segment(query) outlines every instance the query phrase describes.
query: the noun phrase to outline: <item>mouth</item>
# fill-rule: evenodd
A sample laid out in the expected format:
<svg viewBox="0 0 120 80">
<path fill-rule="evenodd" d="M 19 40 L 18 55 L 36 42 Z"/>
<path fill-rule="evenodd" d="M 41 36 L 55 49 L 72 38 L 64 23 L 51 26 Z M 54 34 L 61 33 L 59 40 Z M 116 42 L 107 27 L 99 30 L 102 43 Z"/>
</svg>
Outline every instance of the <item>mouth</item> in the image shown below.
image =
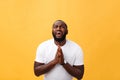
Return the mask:
<svg viewBox="0 0 120 80">
<path fill-rule="evenodd" d="M 62 32 L 61 31 L 57 31 L 56 34 L 56 35 L 57 38 L 61 38 L 62 36 Z"/>
</svg>

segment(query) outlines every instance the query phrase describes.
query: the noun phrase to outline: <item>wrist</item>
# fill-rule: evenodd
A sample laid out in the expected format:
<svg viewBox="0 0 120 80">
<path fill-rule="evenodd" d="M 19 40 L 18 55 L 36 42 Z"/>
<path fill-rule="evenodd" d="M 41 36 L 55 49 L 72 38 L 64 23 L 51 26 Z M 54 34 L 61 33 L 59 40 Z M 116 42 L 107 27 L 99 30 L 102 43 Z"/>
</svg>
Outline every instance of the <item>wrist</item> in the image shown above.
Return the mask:
<svg viewBox="0 0 120 80">
<path fill-rule="evenodd" d="M 55 58 L 53 61 L 53 64 L 57 64 L 58 62 Z"/>
</svg>

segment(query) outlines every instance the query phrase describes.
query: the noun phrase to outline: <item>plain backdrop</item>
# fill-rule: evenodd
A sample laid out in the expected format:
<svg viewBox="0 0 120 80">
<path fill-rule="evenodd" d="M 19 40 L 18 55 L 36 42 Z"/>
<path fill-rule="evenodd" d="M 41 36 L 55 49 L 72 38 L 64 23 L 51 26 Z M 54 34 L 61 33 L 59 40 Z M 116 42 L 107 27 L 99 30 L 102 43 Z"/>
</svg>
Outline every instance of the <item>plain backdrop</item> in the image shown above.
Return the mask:
<svg viewBox="0 0 120 80">
<path fill-rule="evenodd" d="M 67 38 L 74 41 L 80 45 L 82 47 L 84 54 L 85 73 L 83 79 L 84 80 L 120 80 L 120 73 L 119 75 L 120 69 L 120 15 L 120 0 L 0 0 L 0 80 L 43 80 L 43 76 L 39 77 L 35 77 L 33 70 L 33 66 L 36 53 L 36 49 L 39 44 L 44 41 L 52 38 L 51 32 L 51 28 L 54 21 L 60 19 L 66 22 L 68 26 L 69 34 L 68 32 Z"/>
</svg>

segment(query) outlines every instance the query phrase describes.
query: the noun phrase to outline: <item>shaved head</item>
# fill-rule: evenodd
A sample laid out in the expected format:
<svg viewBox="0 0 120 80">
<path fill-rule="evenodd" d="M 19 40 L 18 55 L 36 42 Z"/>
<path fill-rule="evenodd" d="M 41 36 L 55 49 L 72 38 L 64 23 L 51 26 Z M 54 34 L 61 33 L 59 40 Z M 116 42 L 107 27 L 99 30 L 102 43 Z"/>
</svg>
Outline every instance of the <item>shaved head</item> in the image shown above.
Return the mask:
<svg viewBox="0 0 120 80">
<path fill-rule="evenodd" d="M 63 23 L 66 27 L 67 29 L 67 24 L 62 20 L 56 20 L 53 24 L 54 27 L 55 23 L 59 22 Z"/>
</svg>

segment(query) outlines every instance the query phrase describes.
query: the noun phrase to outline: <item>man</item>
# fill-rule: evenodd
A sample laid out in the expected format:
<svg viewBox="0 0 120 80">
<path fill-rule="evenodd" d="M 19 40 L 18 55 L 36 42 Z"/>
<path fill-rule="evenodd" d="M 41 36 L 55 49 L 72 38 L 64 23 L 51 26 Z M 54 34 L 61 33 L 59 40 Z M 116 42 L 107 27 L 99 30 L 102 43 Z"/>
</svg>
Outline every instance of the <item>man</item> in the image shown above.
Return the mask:
<svg viewBox="0 0 120 80">
<path fill-rule="evenodd" d="M 81 80 L 83 76 L 84 72 L 84 71 L 83 54 L 81 49 L 76 43 L 66 39 L 66 34 L 67 36 L 68 32 L 67 26 L 65 22 L 61 20 L 57 20 L 53 25 L 52 30 L 52 34 L 54 39 L 48 40 L 39 45 L 37 49 L 35 62 L 34 63 L 34 72 L 36 76 L 41 76 L 39 75 L 45 74 L 45 76 L 44 80 L 72 80 L 73 77 L 78 78 L 76 79 Z"/>
</svg>

